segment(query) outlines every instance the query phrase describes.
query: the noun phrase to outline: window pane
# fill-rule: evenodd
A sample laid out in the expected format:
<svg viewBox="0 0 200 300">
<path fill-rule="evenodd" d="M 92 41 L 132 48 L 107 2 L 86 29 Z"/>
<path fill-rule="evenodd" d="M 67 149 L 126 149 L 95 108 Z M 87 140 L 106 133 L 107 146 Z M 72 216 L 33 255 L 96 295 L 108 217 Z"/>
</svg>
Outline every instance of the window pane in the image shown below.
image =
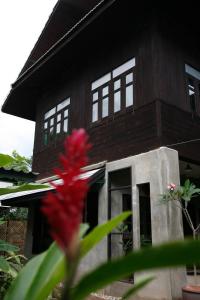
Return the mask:
<svg viewBox="0 0 200 300">
<path fill-rule="evenodd" d="M 133 85 L 129 85 L 131 86 L 126 87 L 126 107 L 128 107 L 132 105 L 133 105 Z"/>
<path fill-rule="evenodd" d="M 186 74 L 187 73 L 191 75 L 197 79 L 200 80 L 200 72 L 192 67 L 186 64 L 185 67 Z"/>
<path fill-rule="evenodd" d="M 116 112 L 120 111 L 121 107 L 121 92 L 119 91 L 115 93 L 114 96 L 114 112 Z"/>
<path fill-rule="evenodd" d="M 98 119 L 98 103 L 96 103 L 94 104 L 93 105 L 92 120 L 92 122 L 96 122 Z"/>
<path fill-rule="evenodd" d="M 60 122 L 61 120 L 61 114 L 58 114 L 57 118 L 57 122 Z"/>
<path fill-rule="evenodd" d="M 65 133 L 68 132 L 68 119 L 65 119 L 64 122 L 63 130 Z"/>
<path fill-rule="evenodd" d="M 54 127 L 52 127 L 51 126 L 50 131 L 49 137 L 50 141 L 52 141 L 54 137 Z"/>
<path fill-rule="evenodd" d="M 127 84 L 133 81 L 133 73 L 131 73 L 127 75 L 126 78 L 126 84 Z"/>
<path fill-rule="evenodd" d="M 97 101 L 98 99 L 98 92 L 97 92 L 93 94 L 93 101 Z"/>
<path fill-rule="evenodd" d="M 54 124 L 54 119 L 53 117 L 50 121 L 50 126 L 53 126 Z"/>
<path fill-rule="evenodd" d="M 46 113 L 45 115 L 45 119 L 46 119 L 52 116 L 56 113 L 56 108 L 55 107 L 53 108 Z"/>
<path fill-rule="evenodd" d="M 59 104 L 57 106 L 57 111 L 63 110 L 62 109 L 70 104 L 70 98 L 68 98 L 66 99 Z"/>
<path fill-rule="evenodd" d="M 56 133 L 60 133 L 61 131 L 61 123 L 58 123 L 56 129 Z"/>
<path fill-rule="evenodd" d="M 107 95 L 108 95 L 109 91 L 109 87 L 107 85 L 104 89 L 103 87 L 102 95 L 103 97 Z"/>
<path fill-rule="evenodd" d="M 105 75 L 100 78 L 92 83 L 92 90 L 94 90 L 103 85 L 109 81 L 111 80 L 111 73 L 109 73 Z"/>
<path fill-rule="evenodd" d="M 64 118 L 68 117 L 69 111 L 70 110 L 65 110 L 64 113 Z"/>
<path fill-rule="evenodd" d="M 106 98 L 104 98 L 102 102 L 102 118 L 109 116 L 108 115 L 108 106 L 109 100 L 108 102 L 109 98 L 108 97 Z"/>
<path fill-rule="evenodd" d="M 50 135 L 53 135 L 54 129 L 52 126 L 50 129 Z"/>
<path fill-rule="evenodd" d="M 113 71 L 113 78 L 114 78 L 118 76 L 127 71 L 135 66 L 135 58 L 134 58 L 130 60 L 117 68 Z"/>
<path fill-rule="evenodd" d="M 45 130 L 44 137 L 44 145 L 47 145 L 48 143 L 48 134 Z"/>
<path fill-rule="evenodd" d="M 44 125 L 44 129 L 47 129 L 48 127 L 48 122 L 45 122 Z"/>
<path fill-rule="evenodd" d="M 121 80 L 120 79 L 114 82 L 114 90 L 116 90 L 120 88 L 121 86 Z"/>
</svg>

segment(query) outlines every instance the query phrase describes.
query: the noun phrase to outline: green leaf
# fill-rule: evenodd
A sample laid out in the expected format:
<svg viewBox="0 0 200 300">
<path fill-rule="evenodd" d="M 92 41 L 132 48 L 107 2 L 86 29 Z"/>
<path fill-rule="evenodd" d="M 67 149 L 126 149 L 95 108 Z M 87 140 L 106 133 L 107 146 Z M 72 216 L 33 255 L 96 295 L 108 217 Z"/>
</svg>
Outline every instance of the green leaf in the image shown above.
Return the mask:
<svg viewBox="0 0 200 300">
<path fill-rule="evenodd" d="M 6 221 L 5 222 L 4 218 L 0 218 L 0 225 L 3 225 Z"/>
<path fill-rule="evenodd" d="M 81 224 L 80 227 L 80 235 L 79 233 L 80 238 L 84 236 L 88 230 L 89 228 L 89 224 L 85 223 L 83 224 Z"/>
<path fill-rule="evenodd" d="M 11 156 L 3 154 L 0 154 L 0 167 L 4 167 L 14 162 L 14 158 L 11 157 Z"/>
<path fill-rule="evenodd" d="M 2 271 L 7 273 L 9 270 L 9 264 L 3 256 L 0 256 L 0 271 Z"/>
<path fill-rule="evenodd" d="M 111 261 L 102 265 L 82 278 L 76 286 L 72 291 L 72 300 L 81 300 L 86 298 L 89 294 L 98 290 L 113 282 L 121 279 L 135 272 L 153 269 L 158 268 L 181 266 L 187 264 L 200 263 L 200 241 L 182 241 L 163 245 L 141 250 L 131 253 L 124 257 Z"/>
<path fill-rule="evenodd" d="M 5 296 L 5 300 L 15 300 L 17 294 L 17 298 L 21 300 L 34 300 L 46 299 L 52 290 L 54 286 L 58 283 L 64 278 L 65 272 L 65 265 L 64 261 L 65 259 L 63 254 L 54 242 L 51 247 L 45 252 L 37 256 L 29 261 L 19 274 L 15 281 L 13 283 Z"/>
<path fill-rule="evenodd" d="M 105 223 L 96 227 L 82 240 L 81 245 L 81 257 L 85 256 L 93 247 L 97 244 L 106 236 L 116 227 L 128 217 L 131 215 L 131 212 L 125 212 L 121 214 Z"/>
<path fill-rule="evenodd" d="M 19 295 L 17 299 L 24 300 L 41 300 L 46 299 L 52 290 L 58 283 L 64 279 L 65 273 L 65 260 L 64 255 L 59 249 L 55 243 L 47 250 L 47 251 L 29 261 L 19 274 L 18 276 L 9 290 L 4 300 L 16 300 L 16 295 Z M 101 225 L 86 236 L 81 242 L 81 257 L 87 254 L 88 251 L 109 233 L 119 224 L 131 214 L 129 211 Z M 80 233 L 82 236 L 88 228 L 87 224 L 81 226 Z M 95 236 L 99 234 L 99 237 Z"/>
<path fill-rule="evenodd" d="M 128 299 L 134 294 L 140 290 L 142 288 L 152 281 L 155 277 L 151 276 L 152 277 L 149 277 L 142 279 L 135 283 L 134 282 L 134 286 L 130 289 L 122 296 L 122 300 Z"/>
<path fill-rule="evenodd" d="M 15 252 L 19 251 L 19 248 L 2 240 L 0 240 L 0 252 Z"/>
</svg>

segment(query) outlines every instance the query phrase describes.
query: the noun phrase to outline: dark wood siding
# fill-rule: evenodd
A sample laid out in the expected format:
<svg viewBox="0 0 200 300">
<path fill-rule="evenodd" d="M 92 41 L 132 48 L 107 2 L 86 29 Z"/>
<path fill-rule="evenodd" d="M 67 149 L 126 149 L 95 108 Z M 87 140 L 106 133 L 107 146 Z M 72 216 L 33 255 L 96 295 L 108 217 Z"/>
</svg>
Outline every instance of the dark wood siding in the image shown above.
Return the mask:
<svg viewBox="0 0 200 300">
<path fill-rule="evenodd" d="M 90 157 L 92 163 L 104 160 L 114 160 L 148 151 L 157 147 L 195 138 L 198 136 L 200 127 L 198 118 L 192 118 L 187 97 L 184 62 L 194 65 L 198 61 L 198 57 L 181 50 L 180 45 L 169 40 L 152 27 L 147 30 L 138 32 L 131 35 L 129 27 L 129 34 L 122 35 L 122 28 L 119 34 L 111 31 L 105 32 L 100 31 L 96 33 L 87 50 L 81 43 L 83 37 L 79 36 L 75 43 L 80 44 L 80 56 L 75 55 L 69 64 L 59 72 L 58 66 L 53 81 L 47 81 L 41 92 L 41 98 L 38 100 L 33 170 L 41 173 L 41 178 L 52 174 L 52 168 L 56 166 L 58 153 L 63 151 L 64 137 L 44 147 L 43 138 L 43 120 L 45 112 L 65 98 L 71 97 L 71 101 L 69 113 L 69 134 L 73 128 L 85 127 L 90 136 L 93 147 Z M 136 82 L 134 107 L 108 117 L 98 123 L 91 123 L 91 110 L 92 106 L 91 91 L 91 83 L 133 57 L 136 58 L 135 78 Z M 177 148 L 180 152 L 180 156 L 197 161 L 200 155 L 191 147 L 183 145 Z"/>
<path fill-rule="evenodd" d="M 88 128 L 88 133 L 90 137 L 90 140 L 93 146 L 90 152 L 90 163 L 94 163 L 105 160 L 111 161 L 133 155 L 150 150 L 159 146 L 159 139 L 157 138 L 156 117 L 156 106 L 154 102 L 135 111 L 130 110 L 125 113 L 120 113 L 113 119 L 109 119 L 100 123 L 99 125 Z M 61 140 L 60 142 L 39 152 L 34 154 L 34 169 L 41 173 L 41 177 L 46 177 L 52 175 L 52 169 L 58 165 L 58 154 L 63 151 L 63 144 Z"/>
<path fill-rule="evenodd" d="M 192 141 L 200 138 L 200 117 L 193 117 L 191 113 L 179 109 L 171 105 L 167 105 L 166 103 L 162 103 L 161 108 L 162 130 L 162 145 L 170 145 L 176 143 L 181 143 L 177 145 L 172 145 L 171 148 L 178 150 L 180 157 L 193 162 L 200 163 L 200 141 Z"/>
</svg>

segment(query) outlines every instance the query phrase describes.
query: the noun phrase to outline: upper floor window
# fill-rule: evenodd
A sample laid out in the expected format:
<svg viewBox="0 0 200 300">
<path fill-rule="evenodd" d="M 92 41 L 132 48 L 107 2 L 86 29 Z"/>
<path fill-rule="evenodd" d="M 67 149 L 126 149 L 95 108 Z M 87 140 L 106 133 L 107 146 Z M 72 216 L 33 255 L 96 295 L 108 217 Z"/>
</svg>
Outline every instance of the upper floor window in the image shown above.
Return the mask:
<svg viewBox="0 0 200 300">
<path fill-rule="evenodd" d="M 69 112 L 70 98 L 67 98 L 61 102 L 56 106 L 52 108 L 47 112 L 45 113 L 44 118 L 44 144 L 46 145 L 57 136 L 60 134 L 69 132 L 68 131 L 68 124 Z"/>
<path fill-rule="evenodd" d="M 92 95 L 92 122 L 95 122 L 120 111 L 128 107 L 133 106 L 134 100 L 134 76 L 135 58 L 130 60 L 114 69 L 113 71 L 108 73 L 92 83 L 91 87 Z"/>
<path fill-rule="evenodd" d="M 185 71 L 187 75 L 187 86 L 188 96 L 190 104 L 190 107 L 193 113 L 197 113 L 198 109 L 199 109 L 200 95 L 200 71 L 197 70 L 190 66 L 186 64 L 185 67 Z"/>
</svg>

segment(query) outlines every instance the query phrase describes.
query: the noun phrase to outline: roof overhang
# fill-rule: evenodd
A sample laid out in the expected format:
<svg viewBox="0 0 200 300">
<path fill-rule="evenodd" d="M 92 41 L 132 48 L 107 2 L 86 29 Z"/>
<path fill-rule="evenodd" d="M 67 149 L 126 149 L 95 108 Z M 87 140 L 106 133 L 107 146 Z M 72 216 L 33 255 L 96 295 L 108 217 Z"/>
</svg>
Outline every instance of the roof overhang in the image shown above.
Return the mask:
<svg viewBox="0 0 200 300">
<path fill-rule="evenodd" d="M 51 186 L 48 187 L 48 188 L 33 190 L 26 191 L 14 193 L 12 193 L 0 196 L 0 200 L 1 206 L 26 207 L 32 206 L 33 205 L 38 202 L 50 191 L 54 192 L 55 188 Z M 103 183 L 103 181 L 105 174 L 105 168 L 100 168 L 102 169 L 97 169 L 85 172 L 79 177 L 83 179 L 89 178 L 89 183 L 90 187 L 96 186 L 94 187 L 97 188 L 98 184 L 100 187 Z M 52 181 L 56 184 L 62 184 L 62 180 L 58 179 Z"/>
<path fill-rule="evenodd" d="M 182 39 L 185 48 L 190 47 L 191 51 L 196 51 L 200 49 L 199 35 L 200 31 L 199 26 L 199 10 L 195 3 L 191 14 L 189 14 L 187 6 L 180 6 L 180 2 L 174 3 L 164 2 L 153 5 L 149 2 L 141 1 L 136 2 L 131 0 L 102 0 L 87 13 L 73 26 L 43 55 L 29 68 L 22 74 L 12 86 L 12 88 L 2 108 L 3 112 L 31 120 L 35 122 L 36 112 L 36 105 L 42 94 L 50 83 L 58 81 L 58 75 L 69 69 L 69 79 L 70 77 L 72 64 L 78 63 L 86 57 L 90 58 L 99 44 L 100 41 L 104 41 L 106 46 L 105 51 L 109 48 L 113 41 L 117 40 L 119 36 L 133 35 L 142 29 L 146 29 L 149 25 L 149 20 L 153 21 L 151 24 L 159 22 L 159 30 L 162 30 L 169 38 L 173 37 L 175 43 L 178 39 Z M 92 48 L 87 46 L 92 44 Z M 191 43 L 187 41 L 192 41 L 192 50 Z M 67 80 L 67 75 L 64 79 Z"/>
<path fill-rule="evenodd" d="M 30 172 L 26 173 L 22 171 L 16 171 L 13 169 L 6 169 L 2 167 L 0 167 L 0 180 L 10 182 L 22 181 L 27 182 L 32 182 L 36 180 L 36 177 L 39 175 L 36 173 Z"/>
<path fill-rule="evenodd" d="M 35 121 L 37 100 L 41 94 L 41 92 L 45 89 L 46 83 L 52 80 L 57 72 L 61 72 L 63 63 L 67 68 L 67 65 L 72 63 L 72 53 L 74 57 L 75 52 L 80 56 L 80 44 L 76 51 L 69 48 L 66 54 L 66 48 L 81 33 L 109 7 L 118 0 L 98 0 L 97 4 L 91 9 L 74 25 L 49 49 L 32 65 L 21 74 L 16 81 L 12 84 L 12 88 L 2 107 L 2 112 L 7 113 L 30 120 Z M 62 64 L 58 56 L 61 52 Z M 92 1 L 96 4 L 96 0 Z M 65 55 L 62 54 L 64 50 Z"/>
</svg>

